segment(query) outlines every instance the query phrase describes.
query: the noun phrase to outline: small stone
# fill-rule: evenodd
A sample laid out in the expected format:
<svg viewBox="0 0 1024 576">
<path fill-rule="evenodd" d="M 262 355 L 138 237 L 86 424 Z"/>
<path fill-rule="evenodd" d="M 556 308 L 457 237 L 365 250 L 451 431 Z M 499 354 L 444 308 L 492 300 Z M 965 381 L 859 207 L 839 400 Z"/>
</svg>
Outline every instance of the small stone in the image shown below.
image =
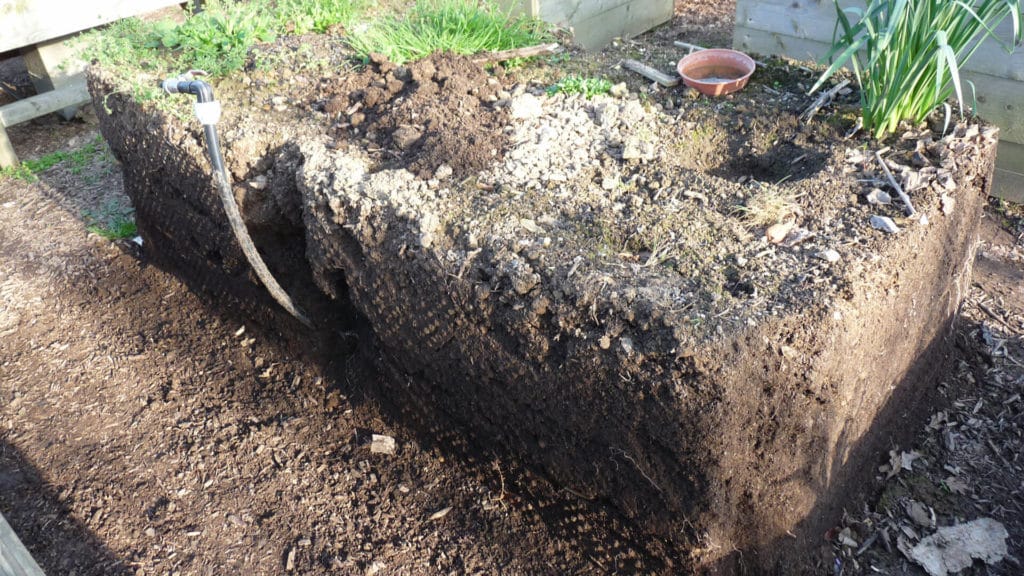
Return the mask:
<svg viewBox="0 0 1024 576">
<path fill-rule="evenodd" d="M 832 249 L 827 249 L 819 252 L 815 254 L 815 256 L 830 263 L 834 263 L 838 262 L 841 258 L 840 254 L 836 250 Z"/>
<path fill-rule="evenodd" d="M 899 228 L 891 218 L 883 216 L 873 215 L 870 218 L 870 224 L 873 228 L 881 230 L 887 233 L 894 234 L 899 232 Z"/>
<path fill-rule="evenodd" d="M 775 244 L 781 243 L 787 236 L 794 227 L 794 223 L 789 222 L 779 223 L 770 226 L 766 231 L 765 236 L 768 241 Z"/>
<path fill-rule="evenodd" d="M 598 343 L 601 349 L 605 350 L 609 349 L 611 345 L 611 341 L 610 336 L 606 334 L 599 339 Z"/>
<path fill-rule="evenodd" d="M 371 438 L 371 442 L 370 449 L 371 453 L 391 455 L 395 453 L 397 448 L 396 440 L 393 437 L 385 435 L 373 434 Z"/>
<path fill-rule="evenodd" d="M 743 256 L 739 254 L 735 255 L 735 261 L 736 265 L 740 267 L 744 267 L 748 262 L 748 259 Z"/>
<path fill-rule="evenodd" d="M 453 170 L 450 166 L 446 164 L 442 164 L 436 169 L 434 174 L 434 178 L 438 180 L 445 180 L 453 174 Z"/>
<path fill-rule="evenodd" d="M 648 160 L 653 159 L 655 151 L 654 146 L 651 142 L 644 141 L 637 137 L 630 137 L 626 142 L 623 148 L 622 155 L 622 160 Z"/>
<path fill-rule="evenodd" d="M 422 133 L 419 128 L 412 126 L 401 126 L 392 133 L 392 140 L 399 149 L 406 150 L 413 146 L 422 137 Z"/>
<path fill-rule="evenodd" d="M 634 351 L 634 348 L 632 339 L 624 336 L 620 340 L 620 344 L 624 352 L 628 355 L 632 355 Z"/>
<path fill-rule="evenodd" d="M 952 214 L 955 208 L 956 201 L 953 197 L 943 193 L 940 200 L 941 204 L 941 208 L 944 215 L 948 216 Z"/>
<path fill-rule="evenodd" d="M 151 538 L 152 538 L 156 536 L 156 532 L 154 528 L 152 527 L 148 527 L 145 531 L 145 535 Z"/>
<path fill-rule="evenodd" d="M 543 108 L 540 100 L 535 96 L 529 93 L 525 93 L 511 100 L 510 107 L 510 113 L 513 119 L 531 119 L 539 117 L 543 114 Z"/>
<path fill-rule="evenodd" d="M 528 232 L 535 234 L 542 232 L 542 229 L 538 226 L 534 220 L 530 219 L 520 219 L 520 226 Z"/>
<path fill-rule="evenodd" d="M 625 82 L 621 82 L 614 85 L 609 89 L 609 95 L 616 98 L 623 98 L 629 93 L 628 88 Z"/>
<path fill-rule="evenodd" d="M 596 120 L 599 125 L 605 128 L 609 128 L 613 126 L 618 119 L 619 113 L 619 107 L 615 104 L 608 101 L 597 106 L 594 111 Z"/>
<path fill-rule="evenodd" d="M 867 202 L 872 205 L 887 205 L 891 204 L 891 195 L 884 191 L 878 188 L 873 188 L 866 196 Z"/>
<path fill-rule="evenodd" d="M 286 558 L 285 569 L 289 572 L 293 571 L 295 568 L 296 548 L 289 548 Z"/>
</svg>

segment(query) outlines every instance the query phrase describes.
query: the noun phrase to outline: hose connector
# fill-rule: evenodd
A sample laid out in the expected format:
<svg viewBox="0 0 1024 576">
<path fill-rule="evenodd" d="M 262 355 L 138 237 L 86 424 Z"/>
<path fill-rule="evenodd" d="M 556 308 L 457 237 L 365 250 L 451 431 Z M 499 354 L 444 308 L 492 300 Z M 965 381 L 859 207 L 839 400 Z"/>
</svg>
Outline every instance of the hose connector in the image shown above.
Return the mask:
<svg viewBox="0 0 1024 576">
<path fill-rule="evenodd" d="M 190 94 L 196 96 L 197 100 L 194 106 L 194 113 L 202 125 L 214 125 L 219 122 L 221 115 L 221 104 L 215 100 L 212 87 L 206 81 L 194 79 L 198 76 L 205 75 L 205 72 L 198 70 L 191 70 L 176 77 L 163 80 L 160 85 L 167 94 Z"/>
</svg>

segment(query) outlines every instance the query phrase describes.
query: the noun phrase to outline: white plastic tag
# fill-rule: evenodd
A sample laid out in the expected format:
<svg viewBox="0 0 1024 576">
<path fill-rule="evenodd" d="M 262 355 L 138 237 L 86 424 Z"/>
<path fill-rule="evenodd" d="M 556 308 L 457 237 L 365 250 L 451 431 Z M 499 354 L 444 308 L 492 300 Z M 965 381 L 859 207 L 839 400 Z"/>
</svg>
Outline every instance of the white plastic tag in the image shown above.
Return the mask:
<svg viewBox="0 0 1024 576">
<path fill-rule="evenodd" d="M 213 125 L 219 122 L 221 114 L 221 106 L 218 100 L 207 102 L 196 102 L 194 105 L 194 113 L 202 125 Z"/>
</svg>

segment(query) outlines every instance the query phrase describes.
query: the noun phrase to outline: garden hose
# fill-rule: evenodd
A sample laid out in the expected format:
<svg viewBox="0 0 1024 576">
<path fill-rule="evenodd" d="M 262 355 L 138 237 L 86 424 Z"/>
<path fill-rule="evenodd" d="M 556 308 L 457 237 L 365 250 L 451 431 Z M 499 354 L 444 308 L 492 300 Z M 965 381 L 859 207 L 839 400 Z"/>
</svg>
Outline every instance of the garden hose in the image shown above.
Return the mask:
<svg viewBox="0 0 1024 576">
<path fill-rule="evenodd" d="M 232 191 L 229 176 L 224 164 L 215 127 L 221 115 L 221 104 L 214 99 L 212 87 L 206 82 L 193 79 L 190 74 L 162 81 L 161 86 L 168 94 L 190 94 L 196 96 L 197 100 L 194 106 L 195 115 L 203 126 L 213 173 L 227 218 L 237 240 L 250 265 L 276 302 L 305 326 L 312 328 L 312 323 L 297 307 L 273 276 L 259 254 L 243 221 Z"/>
</svg>

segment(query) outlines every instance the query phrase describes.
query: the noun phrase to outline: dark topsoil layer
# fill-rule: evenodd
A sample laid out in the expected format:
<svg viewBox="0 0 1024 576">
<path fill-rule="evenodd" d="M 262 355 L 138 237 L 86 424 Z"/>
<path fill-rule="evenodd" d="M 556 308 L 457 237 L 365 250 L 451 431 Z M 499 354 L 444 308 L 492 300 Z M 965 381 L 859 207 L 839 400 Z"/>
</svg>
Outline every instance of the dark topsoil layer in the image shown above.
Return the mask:
<svg viewBox="0 0 1024 576">
<path fill-rule="evenodd" d="M 826 519 L 872 476 L 863 456 L 916 428 L 932 377 L 946 364 L 949 328 L 970 275 L 971 248 L 995 150 L 990 130 L 963 126 L 947 139 L 922 129 L 892 140 L 887 157 L 928 223 L 902 218 L 899 206 L 867 206 L 865 193 L 884 184 L 868 141 L 840 139 L 852 120 L 851 93 L 808 125 L 797 119 L 812 99 L 802 94 L 814 76 L 796 66 L 775 61 L 734 98 L 710 100 L 680 89 L 650 93 L 642 84 L 614 97 L 544 96 L 558 69 L 535 65 L 508 75 L 444 54 L 402 68 L 381 60 L 354 71 L 331 38 L 302 38 L 263 48 L 249 72 L 215 84 L 226 113 L 220 128 L 237 196 L 258 244 L 284 287 L 318 318 L 322 337 L 353 329 L 352 318 L 363 318 L 376 344 L 366 348 L 392 375 L 382 391 L 413 422 L 429 422 L 435 410 L 450 416 L 478 445 L 512 455 L 588 500 L 605 501 L 678 553 L 665 553 L 668 571 L 691 565 L 721 571 L 792 564 L 795 556 L 817 545 Z M 167 264 L 211 289 L 229 291 L 236 305 L 271 322 L 276 316 L 237 249 L 213 193 L 200 132 L 184 117 L 184 100 L 164 112 L 134 103 L 113 71 L 91 70 L 90 83 L 105 136 L 121 162 L 143 234 Z M 871 214 L 892 216 L 903 229 L 889 237 L 867 223 Z M 765 227 L 780 220 L 795 227 L 780 245 L 765 240 Z"/>
</svg>

